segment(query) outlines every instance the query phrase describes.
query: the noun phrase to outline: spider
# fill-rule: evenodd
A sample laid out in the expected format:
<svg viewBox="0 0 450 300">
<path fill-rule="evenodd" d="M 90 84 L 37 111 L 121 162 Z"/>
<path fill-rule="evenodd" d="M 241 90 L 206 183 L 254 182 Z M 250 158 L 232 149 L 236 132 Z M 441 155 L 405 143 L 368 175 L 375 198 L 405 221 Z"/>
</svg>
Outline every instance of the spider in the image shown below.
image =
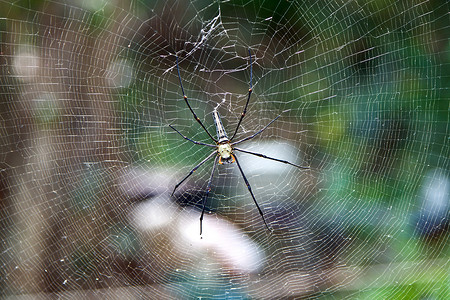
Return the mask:
<svg viewBox="0 0 450 300">
<path fill-rule="evenodd" d="M 184 90 L 179 69 L 178 56 L 176 56 L 176 66 L 180 85 L 184 100 L 187 106 L 195 119 L 215 144 L 209 144 L 192 140 L 183 134 L 171 125 L 170 128 L 177 132 L 183 138 L 195 144 L 215 148 L 213 152 L 210 154 L 191 170 L 180 182 L 176 184 L 171 195 L 173 196 L 177 188 L 197 170 L 201 166 L 207 161 L 213 157 L 215 157 L 213 166 L 209 180 L 208 179 L 206 194 L 203 198 L 202 203 L 202 211 L 200 217 L 200 235 L 202 235 L 202 224 L 206 203 L 211 187 L 212 181 L 217 164 L 229 164 L 236 163 L 251 196 L 268 231 L 272 232 L 265 219 L 264 214 L 257 202 L 250 185 L 243 171 L 236 154 L 236 151 L 291 165 L 300 169 L 309 169 L 309 167 L 301 166 L 288 161 L 267 156 L 259 153 L 253 152 L 236 147 L 238 144 L 252 139 L 261 133 L 280 117 L 284 111 L 271 121 L 264 127 L 252 135 L 233 142 L 234 137 L 235 138 L 242 121 L 245 117 L 252 92 L 252 59 L 250 50 L 249 48 L 250 80 L 250 85 L 247 100 L 235 130 L 231 138 L 229 138 L 222 123 L 221 118 L 216 109 L 213 110 L 213 118 L 217 135 L 217 140 L 212 136 L 199 118 L 195 113 L 190 105 Z"/>
</svg>

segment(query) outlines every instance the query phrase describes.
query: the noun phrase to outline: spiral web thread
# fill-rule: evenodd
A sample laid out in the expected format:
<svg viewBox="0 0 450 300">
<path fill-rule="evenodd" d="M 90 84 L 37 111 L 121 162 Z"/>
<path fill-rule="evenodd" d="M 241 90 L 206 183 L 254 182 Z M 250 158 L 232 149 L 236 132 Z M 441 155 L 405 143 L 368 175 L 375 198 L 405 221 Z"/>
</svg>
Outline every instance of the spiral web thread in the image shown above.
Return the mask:
<svg viewBox="0 0 450 300">
<path fill-rule="evenodd" d="M 125 298 L 246 298 L 311 297 L 407 299 L 414 296 L 442 299 L 448 296 L 449 153 L 448 127 L 449 7 L 445 1 L 258 1 L 0 1 L 1 64 L 0 173 L 1 295 L 5 297 L 14 295 Z M 202 238 L 199 234 L 200 207 L 213 166 L 213 158 L 200 167 L 170 196 L 176 184 L 213 150 L 184 140 L 169 124 L 194 141 L 213 143 L 193 117 L 183 98 L 175 64 L 178 56 L 181 79 L 190 105 L 212 136 L 216 135 L 211 111 L 218 110 L 228 134 L 233 135 L 248 96 L 251 77 L 249 51 L 252 58 L 252 96 L 235 140 L 254 134 L 281 113 L 280 118 L 258 136 L 239 147 L 309 167 L 307 171 L 242 153 L 236 154 L 273 234 L 268 232 L 235 164 L 217 166 L 207 202 Z"/>
</svg>

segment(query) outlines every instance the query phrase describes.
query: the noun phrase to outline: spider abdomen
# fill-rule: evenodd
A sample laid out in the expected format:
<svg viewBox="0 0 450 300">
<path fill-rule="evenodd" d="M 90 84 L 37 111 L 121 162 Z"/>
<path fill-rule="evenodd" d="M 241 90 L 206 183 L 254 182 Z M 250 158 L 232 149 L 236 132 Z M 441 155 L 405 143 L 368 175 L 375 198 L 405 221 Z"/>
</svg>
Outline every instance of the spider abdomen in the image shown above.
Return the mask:
<svg viewBox="0 0 450 300">
<path fill-rule="evenodd" d="M 227 134 L 224 128 L 219 114 L 217 110 L 214 110 L 213 113 L 213 119 L 215 124 L 217 135 L 217 142 L 220 144 L 222 144 L 229 141 Z"/>
</svg>

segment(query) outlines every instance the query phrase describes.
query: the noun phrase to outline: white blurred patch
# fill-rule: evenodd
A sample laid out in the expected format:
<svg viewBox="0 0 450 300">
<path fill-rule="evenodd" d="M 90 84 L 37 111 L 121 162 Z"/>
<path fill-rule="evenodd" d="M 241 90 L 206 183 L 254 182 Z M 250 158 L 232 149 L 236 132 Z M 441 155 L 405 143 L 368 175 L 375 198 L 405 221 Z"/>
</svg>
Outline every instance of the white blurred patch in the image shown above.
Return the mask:
<svg viewBox="0 0 450 300">
<path fill-rule="evenodd" d="M 213 257 L 217 259 L 224 265 L 238 273 L 254 273 L 263 268 L 265 255 L 262 249 L 237 227 L 230 222 L 213 215 L 205 215 L 203 222 L 203 233 L 201 239 L 199 235 L 199 215 L 189 214 L 189 221 L 185 217 L 183 221 L 178 223 L 179 230 L 186 243 L 198 251 L 208 251 L 214 253 Z"/>
<path fill-rule="evenodd" d="M 130 86 L 134 79 L 135 75 L 134 69 L 128 60 L 124 59 L 120 59 L 110 63 L 106 69 L 106 77 L 107 81 L 111 87 L 118 88 L 126 88 Z"/>
<path fill-rule="evenodd" d="M 72 2 L 72 5 L 76 5 L 84 9 L 92 11 L 97 11 L 104 8 L 104 7 L 112 1 L 108 0 L 76 0 Z"/>
<path fill-rule="evenodd" d="M 236 145 L 236 147 L 246 150 L 266 155 L 271 157 L 288 161 L 295 164 L 299 164 L 299 150 L 292 144 L 284 141 L 282 142 L 275 140 L 270 140 L 266 141 L 262 141 L 254 142 L 250 141 L 242 144 Z M 251 176 L 263 173 L 269 175 L 275 175 L 289 172 L 294 167 L 290 165 L 280 162 L 237 151 L 235 151 L 239 158 L 239 162 L 240 162 L 246 175 Z M 236 172 L 239 172 L 236 167 Z"/>
<path fill-rule="evenodd" d="M 176 257 L 181 261 L 190 261 L 195 262 L 205 268 L 205 256 L 212 260 L 231 272 L 240 274 L 255 273 L 263 268 L 265 260 L 265 255 L 262 249 L 237 227 L 230 222 L 222 219 L 215 215 L 205 214 L 203 222 L 203 233 L 200 237 L 200 224 L 199 220 L 200 214 L 198 210 L 187 208 L 182 209 L 170 200 L 167 193 L 137 205 L 129 216 L 131 222 L 142 235 L 153 248 L 147 250 L 156 253 L 161 253 L 160 259 Z M 175 261 L 168 261 L 164 264 L 177 266 Z M 214 263 L 208 261 L 208 266 Z M 170 256 L 166 251 L 170 249 Z"/>
<path fill-rule="evenodd" d="M 166 200 L 166 196 L 163 195 L 142 203 L 138 204 L 134 210 L 133 214 L 132 221 L 136 227 L 144 231 L 151 230 L 151 231 L 159 229 L 163 227 L 167 227 L 172 221 L 172 219 L 176 212 L 176 210 L 169 205 L 170 203 Z"/>
<path fill-rule="evenodd" d="M 20 45 L 15 54 L 13 58 L 13 69 L 15 73 L 18 78 L 24 81 L 30 81 L 34 80 L 38 73 L 40 65 L 40 59 L 38 54 L 34 47 L 30 45 Z"/>
<path fill-rule="evenodd" d="M 235 151 L 244 172 L 251 186 L 259 205 L 264 205 L 265 202 L 274 203 L 278 200 L 281 201 L 293 193 L 294 189 L 298 186 L 298 180 L 305 170 L 300 170 L 294 166 L 282 162 L 276 161 L 246 153 Z M 266 140 L 268 141 L 246 142 L 236 147 L 253 152 L 258 153 L 274 158 L 287 161 L 299 165 L 304 165 L 300 157 L 300 150 L 292 144 L 288 142 L 277 140 Z M 241 180 L 240 184 L 235 184 L 240 190 L 240 195 L 243 195 L 242 201 L 249 205 L 246 209 L 255 209 L 256 213 L 256 208 L 246 186 L 242 181 L 242 176 L 236 166 L 233 170 L 235 176 Z"/>
<path fill-rule="evenodd" d="M 422 198 L 423 200 L 422 209 L 428 214 L 439 216 L 447 214 L 450 207 L 450 180 L 445 171 L 441 169 L 433 169 L 428 172 L 425 176 L 424 183 L 422 189 Z"/>
</svg>

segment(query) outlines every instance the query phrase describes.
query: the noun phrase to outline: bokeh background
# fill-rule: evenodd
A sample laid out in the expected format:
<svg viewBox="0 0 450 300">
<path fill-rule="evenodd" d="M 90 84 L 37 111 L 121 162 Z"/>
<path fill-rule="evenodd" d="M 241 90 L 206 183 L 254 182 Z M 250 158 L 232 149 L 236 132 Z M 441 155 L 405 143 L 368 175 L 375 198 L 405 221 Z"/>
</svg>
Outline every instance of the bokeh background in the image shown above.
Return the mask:
<svg viewBox="0 0 450 300">
<path fill-rule="evenodd" d="M 81 0 L 65 1 L 0 1 L 0 294 L 2 298 L 158 298 L 271 299 L 278 298 L 447 299 L 450 295 L 449 209 L 450 205 L 449 143 L 450 79 L 449 2 L 442 0 L 389 1 L 385 0 L 279 1 L 146 1 Z M 254 92 L 237 138 L 248 137 L 282 114 L 268 129 L 241 147 L 309 167 L 308 171 L 237 152 L 240 162 L 273 233 L 268 233 L 235 164 L 217 166 L 206 206 L 203 237 L 199 236 L 199 217 L 212 167 L 212 160 L 205 163 L 171 196 L 174 186 L 210 153 L 212 148 L 191 144 L 169 128 L 169 123 L 194 140 L 211 143 L 184 103 L 175 64 L 178 55 L 182 83 L 192 106 L 211 134 L 215 135 L 211 112 L 217 109 L 229 134 L 233 133 L 243 109 L 251 79 Z"/>
</svg>

